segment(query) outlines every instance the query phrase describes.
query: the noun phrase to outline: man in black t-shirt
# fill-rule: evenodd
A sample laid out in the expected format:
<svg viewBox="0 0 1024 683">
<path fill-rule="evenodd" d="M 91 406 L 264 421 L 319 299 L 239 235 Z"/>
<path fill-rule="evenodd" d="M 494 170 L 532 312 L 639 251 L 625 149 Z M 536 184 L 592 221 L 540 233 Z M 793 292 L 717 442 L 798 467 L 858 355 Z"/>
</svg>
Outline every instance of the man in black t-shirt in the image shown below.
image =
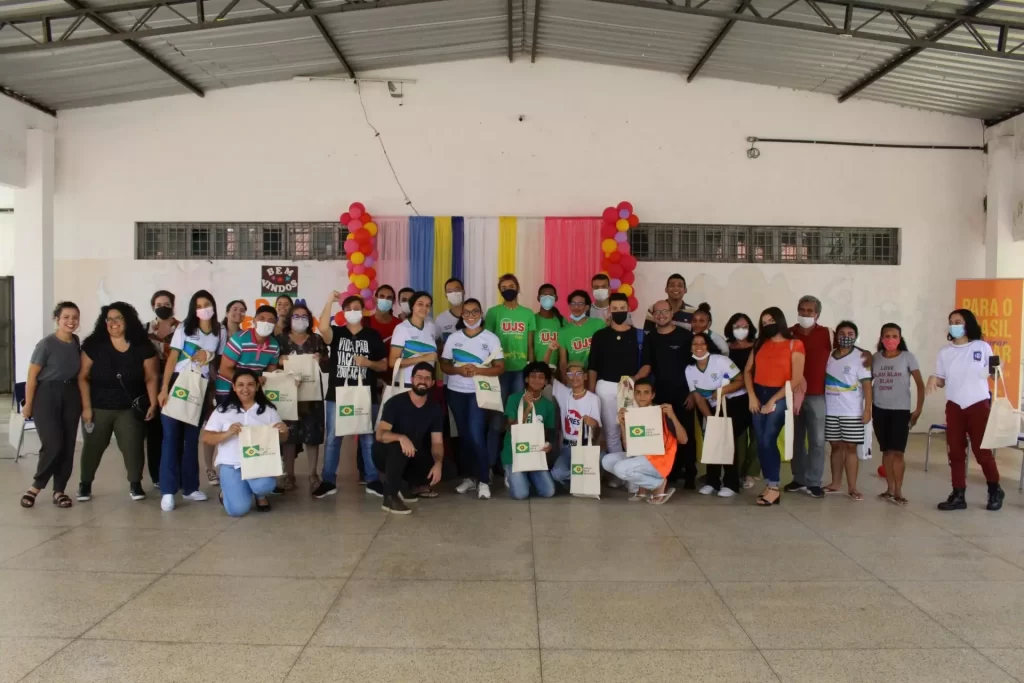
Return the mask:
<svg viewBox="0 0 1024 683">
<path fill-rule="evenodd" d="M 382 414 L 376 430 L 376 442 L 373 449 L 373 459 L 378 470 L 386 475 L 385 494 L 382 509 L 393 514 L 411 514 L 405 502 L 414 502 L 420 497 L 437 497 L 430 487 L 441 480 L 443 454 L 443 425 L 444 415 L 439 404 L 428 399 L 427 395 L 434 383 L 434 367 L 428 362 L 419 362 L 413 368 L 411 389 L 389 399 L 382 408 Z M 403 480 L 409 485 L 410 494 L 401 493 Z"/>
<path fill-rule="evenodd" d="M 592 339 L 588 365 L 588 389 L 597 394 L 601 404 L 602 429 L 607 452 L 620 452 L 624 450 L 618 425 L 617 387 L 621 378 L 625 376 L 635 379 L 640 367 L 640 360 L 643 331 L 635 328 L 628 322 L 628 298 L 625 294 L 615 293 L 610 296 L 608 326 L 596 332 Z"/>
</svg>

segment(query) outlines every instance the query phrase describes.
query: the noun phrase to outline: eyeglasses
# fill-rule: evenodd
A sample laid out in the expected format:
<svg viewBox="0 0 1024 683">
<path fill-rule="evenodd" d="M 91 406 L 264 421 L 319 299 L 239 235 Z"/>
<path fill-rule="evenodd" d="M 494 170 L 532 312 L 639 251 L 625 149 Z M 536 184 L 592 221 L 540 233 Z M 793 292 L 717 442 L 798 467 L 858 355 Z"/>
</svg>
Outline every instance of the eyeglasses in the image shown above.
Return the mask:
<svg viewBox="0 0 1024 683">
<path fill-rule="evenodd" d="M 585 374 L 581 371 L 568 371 L 570 372 L 566 372 L 566 376 L 571 378 L 574 377 L 581 377 Z"/>
<path fill-rule="evenodd" d="M 652 311 L 654 315 L 667 315 L 671 314 L 671 309 L 656 309 Z"/>
<path fill-rule="evenodd" d="M 108 324 L 118 324 L 124 322 L 124 317 L 109 317 L 104 320 Z"/>
<path fill-rule="evenodd" d="M 307 321 L 310 319 L 306 316 L 292 316 L 291 320 L 294 321 Z M 354 309 L 357 310 L 362 310 L 360 309 Z"/>
<path fill-rule="evenodd" d="M 584 307 L 587 305 L 585 301 L 573 301 L 569 302 L 570 307 Z"/>
<path fill-rule="evenodd" d="M 480 309 L 473 310 L 463 309 L 463 318 L 468 317 L 479 317 L 482 313 Z"/>
</svg>

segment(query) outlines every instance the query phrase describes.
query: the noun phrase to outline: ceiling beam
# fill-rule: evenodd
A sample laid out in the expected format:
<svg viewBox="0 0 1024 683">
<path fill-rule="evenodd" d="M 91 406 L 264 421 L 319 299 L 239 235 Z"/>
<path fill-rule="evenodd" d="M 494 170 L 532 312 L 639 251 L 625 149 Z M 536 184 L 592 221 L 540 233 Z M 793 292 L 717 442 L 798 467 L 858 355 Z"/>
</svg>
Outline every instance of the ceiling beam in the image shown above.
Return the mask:
<svg viewBox="0 0 1024 683">
<path fill-rule="evenodd" d="M 513 0 L 507 0 L 507 46 L 508 60 L 511 64 L 514 60 L 513 53 Z"/>
<path fill-rule="evenodd" d="M 1021 105 L 1012 110 L 1009 111 L 992 118 L 984 120 L 985 127 L 990 127 L 1024 114 L 1024 105 Z"/>
<path fill-rule="evenodd" d="M 32 99 L 4 86 L 0 85 L 0 94 L 43 113 L 53 117 L 57 116 L 56 111 Z"/>
<path fill-rule="evenodd" d="M 906 50 L 878 69 L 870 73 L 838 96 L 838 102 L 842 103 L 896 69 L 927 48 L 920 46 L 915 46 Z M 940 26 L 925 36 L 925 40 L 936 41 L 944 37 L 962 25 L 962 20 L 951 20 Z M 1000 0 L 982 0 L 962 13 L 967 17 L 974 17 L 998 2 Z M 1005 49 L 1005 42 L 1002 48 Z"/>
<path fill-rule="evenodd" d="M 313 23 L 332 52 L 352 79 L 356 79 L 356 74 L 344 56 L 336 42 L 327 30 L 322 20 L 319 16 L 312 16 Z M 300 5 L 308 10 L 313 9 L 309 0 L 300 0 Z"/>
<path fill-rule="evenodd" d="M 730 19 L 726 23 L 716 36 L 687 76 L 687 83 L 692 82 L 705 65 L 715 51 L 720 45 L 736 23 L 736 20 Z M 742 14 L 750 4 L 751 0 L 741 0 L 735 11 L 736 14 Z"/>
<path fill-rule="evenodd" d="M 532 30 L 531 51 L 531 63 L 535 63 L 536 59 L 538 43 L 538 37 L 541 0 L 534 0 L 534 14 Z"/>
</svg>

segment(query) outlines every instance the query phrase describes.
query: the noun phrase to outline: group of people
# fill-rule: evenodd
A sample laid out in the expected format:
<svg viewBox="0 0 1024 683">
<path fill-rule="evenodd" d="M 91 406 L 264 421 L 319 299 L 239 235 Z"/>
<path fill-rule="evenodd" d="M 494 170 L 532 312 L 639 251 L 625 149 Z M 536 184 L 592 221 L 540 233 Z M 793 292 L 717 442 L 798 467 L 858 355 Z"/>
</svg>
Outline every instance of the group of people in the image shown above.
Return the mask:
<svg viewBox="0 0 1024 683">
<path fill-rule="evenodd" d="M 909 431 L 921 415 L 925 394 L 944 388 L 953 492 L 940 510 L 965 509 L 967 436 L 988 481 L 988 510 L 999 510 L 1004 496 L 992 452 L 979 448 L 989 412 L 988 361 L 992 353 L 972 312 L 960 309 L 950 314 L 947 341 L 927 386 L 897 323 L 882 326 L 874 353 L 856 346 L 860 331 L 852 321 L 841 321 L 833 330 L 819 324 L 822 303 L 812 295 L 800 298 L 792 327 L 781 308 L 767 307 L 755 321 L 742 312 L 730 316 L 721 333 L 713 331 L 711 307 L 686 304 L 686 279 L 674 273 L 641 325 L 634 324 L 626 295 L 611 292 L 607 274 L 594 275 L 590 289 L 570 292 L 564 317 L 553 285 L 538 288 L 536 309 L 522 302 L 519 280 L 509 272 L 496 282 L 502 301 L 488 310 L 453 277 L 444 286 L 448 309 L 433 319 L 431 294 L 381 285 L 371 314 L 360 297 L 331 293 L 317 321 L 305 303 L 285 296 L 256 310 L 246 326 L 247 304 L 233 300 L 219 321 L 215 297 L 203 289 L 192 294 L 184 320 L 175 318 L 175 294 L 161 289 L 150 298 L 155 319 L 144 325 L 134 307 L 121 301 L 104 306 L 90 335 L 79 343 L 77 305 L 62 301 L 53 312 L 57 331 L 41 340 L 32 354 L 23 413 L 34 420 L 43 445 L 34 482 L 20 502 L 30 508 L 52 478 L 54 504 L 65 509 L 73 504 L 67 492 L 79 423 L 85 428 L 77 500 L 89 501 L 97 468 L 113 434 L 124 459 L 131 499 L 145 499 L 141 476 L 146 465 L 164 511 L 174 510 L 179 493 L 192 502 L 208 500 L 200 487 L 199 454 L 202 449 L 208 484 L 219 485 L 223 507 L 232 516 L 270 509 L 270 496 L 296 489 L 295 459 L 305 449 L 310 463 L 309 494 L 320 499 L 335 493 L 343 437 L 336 436 L 338 387 L 368 386 L 375 429 L 356 436 L 361 484 L 392 514 L 410 514 L 409 502 L 436 497 L 446 455 L 454 455 L 458 493 L 490 499 L 494 476 L 503 481 L 512 498 L 549 497 L 571 487 L 573 446 L 600 445 L 607 486 L 628 488 L 632 500 L 664 505 L 680 487 L 729 498 L 752 486 L 759 473 L 766 482 L 755 503 L 766 508 L 781 503 L 782 493 L 805 492 L 816 499 L 844 491 L 853 501 L 865 498 L 858 488 L 858 447 L 878 438 L 888 485 L 878 497 L 903 506 L 904 457 Z M 295 355 L 311 355 L 328 379 L 319 400 L 300 402 L 297 420 L 283 420 L 262 389 L 263 374 L 287 367 Z M 245 480 L 240 476 L 242 427 L 255 424 L 274 426 L 281 438 L 283 476 Z M 731 464 L 709 465 L 699 482 L 696 453 L 708 419 L 722 408 L 731 420 L 736 457 Z M 161 413 L 180 372 L 197 371 L 210 381 L 199 426 Z M 661 405 L 663 445 L 659 452 L 630 458 L 624 426 L 628 408 Z M 517 471 L 510 433 L 518 422 L 542 423 L 548 468 Z M 788 412 L 793 421 L 792 482 L 780 489 L 780 438 Z M 502 410 L 481 407 L 478 379 L 491 377 L 500 389 Z M 831 481 L 825 485 L 825 440 L 831 444 Z"/>
</svg>

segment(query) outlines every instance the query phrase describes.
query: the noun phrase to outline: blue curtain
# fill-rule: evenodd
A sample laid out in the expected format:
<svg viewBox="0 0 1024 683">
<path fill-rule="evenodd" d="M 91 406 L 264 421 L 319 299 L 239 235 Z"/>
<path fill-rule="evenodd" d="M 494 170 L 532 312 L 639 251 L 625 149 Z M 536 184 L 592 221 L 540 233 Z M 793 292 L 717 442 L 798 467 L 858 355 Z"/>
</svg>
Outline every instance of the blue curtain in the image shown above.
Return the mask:
<svg viewBox="0 0 1024 683">
<path fill-rule="evenodd" d="M 464 217 L 452 217 L 452 277 L 456 278 L 463 282 L 464 266 Z"/>
<path fill-rule="evenodd" d="M 431 292 L 433 288 L 434 232 L 434 218 L 419 216 L 409 218 L 410 287 L 417 291 Z"/>
</svg>

